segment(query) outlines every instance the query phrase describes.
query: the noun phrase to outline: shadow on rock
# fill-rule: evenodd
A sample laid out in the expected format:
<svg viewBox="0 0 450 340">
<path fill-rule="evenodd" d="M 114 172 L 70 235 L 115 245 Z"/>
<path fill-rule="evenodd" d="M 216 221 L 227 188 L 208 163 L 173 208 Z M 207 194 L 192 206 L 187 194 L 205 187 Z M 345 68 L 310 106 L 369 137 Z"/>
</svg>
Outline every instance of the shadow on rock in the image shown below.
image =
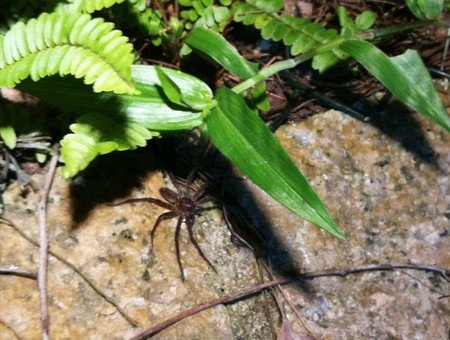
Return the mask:
<svg viewBox="0 0 450 340">
<path fill-rule="evenodd" d="M 391 103 L 382 107 L 372 107 L 370 110 L 370 119 L 369 123 L 394 140 L 402 147 L 412 155 L 414 160 L 418 163 L 425 163 L 437 169 L 439 169 L 436 153 L 428 142 L 420 124 L 413 113 L 399 103 Z"/>
<path fill-rule="evenodd" d="M 75 178 L 70 185 L 70 193 L 71 199 L 73 220 L 72 229 L 76 229 L 82 222 L 86 220 L 90 213 L 98 204 L 111 203 L 119 198 L 123 198 L 129 195 L 133 189 L 141 186 L 142 177 L 152 171 L 159 169 L 154 156 L 151 151 L 146 148 L 134 151 L 120 152 L 99 157 L 84 171 Z"/>
<path fill-rule="evenodd" d="M 275 235 L 273 228 L 266 214 L 258 205 L 257 201 L 247 186 L 246 182 L 231 172 L 231 163 L 216 150 L 211 148 L 203 154 L 186 139 L 168 140 L 160 141 L 161 145 L 160 150 L 164 150 L 161 155 L 164 168 L 172 172 L 176 177 L 187 178 L 192 169 L 196 169 L 196 176 L 200 178 L 207 183 L 207 193 L 215 198 L 218 204 L 225 208 L 226 217 L 229 221 L 232 229 L 231 241 L 236 246 L 250 247 L 256 257 L 261 259 L 270 264 L 274 274 L 279 277 L 298 277 L 302 274 L 298 270 L 298 265 L 288 251 L 288 247 Z M 295 286 L 304 293 L 309 291 L 307 281 L 296 281 Z M 244 244 L 240 239 L 244 240 Z"/>
</svg>

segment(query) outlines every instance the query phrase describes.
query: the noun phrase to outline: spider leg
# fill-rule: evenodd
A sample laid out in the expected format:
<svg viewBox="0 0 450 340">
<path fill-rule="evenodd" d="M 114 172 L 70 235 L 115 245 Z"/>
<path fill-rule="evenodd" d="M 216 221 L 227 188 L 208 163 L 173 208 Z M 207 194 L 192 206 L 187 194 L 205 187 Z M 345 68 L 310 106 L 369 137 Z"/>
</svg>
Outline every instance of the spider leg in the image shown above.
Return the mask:
<svg viewBox="0 0 450 340">
<path fill-rule="evenodd" d="M 149 197 L 145 198 L 134 198 L 128 199 L 114 203 L 108 205 L 115 206 L 133 203 L 146 202 L 154 204 L 166 209 L 171 210 L 172 210 L 172 206 L 168 203 L 161 200 L 154 198 Z"/>
<path fill-rule="evenodd" d="M 200 205 L 210 202 L 214 200 L 214 198 L 210 196 L 205 196 L 198 200 L 195 200 L 195 202 L 199 205 Z"/>
<path fill-rule="evenodd" d="M 178 264 L 181 276 L 182 281 L 184 282 L 185 280 L 180 254 L 179 237 L 181 229 L 181 226 L 183 221 L 183 217 L 181 216 L 180 216 L 177 223 L 175 233 L 175 244 L 177 259 Z"/>
<path fill-rule="evenodd" d="M 200 255 L 207 264 L 217 273 L 217 271 L 210 261 L 207 258 L 199 246 L 199 245 L 195 238 L 194 237 L 192 227 L 193 227 L 193 223 L 192 219 L 188 218 L 186 221 L 186 224 L 189 235 L 189 237 L 195 248 L 196 248 Z"/>
<path fill-rule="evenodd" d="M 200 199 L 204 194 L 205 193 L 207 184 L 205 182 L 194 194 L 192 198 L 193 201 L 196 201 Z"/>
<path fill-rule="evenodd" d="M 159 216 L 156 221 L 152 229 L 150 234 L 151 238 L 151 249 L 153 249 L 153 243 L 154 237 L 156 230 L 160 223 L 164 220 L 170 219 L 179 215 L 171 211 L 169 212 L 167 212 L 160 215 Z"/>
</svg>

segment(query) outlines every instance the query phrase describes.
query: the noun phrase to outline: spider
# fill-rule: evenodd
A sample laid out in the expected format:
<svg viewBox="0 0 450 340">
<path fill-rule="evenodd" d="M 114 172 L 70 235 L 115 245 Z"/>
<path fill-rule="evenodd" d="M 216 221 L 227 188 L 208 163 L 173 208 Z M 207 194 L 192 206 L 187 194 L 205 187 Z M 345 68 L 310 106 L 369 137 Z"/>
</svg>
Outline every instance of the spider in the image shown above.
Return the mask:
<svg viewBox="0 0 450 340">
<path fill-rule="evenodd" d="M 186 225 L 190 240 L 205 262 L 217 273 L 217 271 L 210 261 L 208 260 L 194 237 L 192 228 L 195 220 L 195 216 L 205 209 L 200 206 L 211 201 L 211 197 L 205 195 L 205 187 L 204 185 L 190 195 L 190 186 L 189 181 L 184 192 L 174 183 L 179 192 L 176 192 L 166 187 L 161 188 L 159 191 L 165 201 L 158 199 L 149 197 L 145 198 L 132 198 L 112 204 L 114 206 L 132 203 L 142 202 L 146 202 L 154 204 L 166 209 L 170 211 L 161 214 L 157 219 L 150 233 L 151 241 L 151 249 L 153 249 L 153 242 L 156 230 L 162 221 L 178 217 L 175 233 L 175 244 L 177 259 L 182 281 L 185 281 L 180 255 L 179 235 L 183 221 Z"/>
</svg>

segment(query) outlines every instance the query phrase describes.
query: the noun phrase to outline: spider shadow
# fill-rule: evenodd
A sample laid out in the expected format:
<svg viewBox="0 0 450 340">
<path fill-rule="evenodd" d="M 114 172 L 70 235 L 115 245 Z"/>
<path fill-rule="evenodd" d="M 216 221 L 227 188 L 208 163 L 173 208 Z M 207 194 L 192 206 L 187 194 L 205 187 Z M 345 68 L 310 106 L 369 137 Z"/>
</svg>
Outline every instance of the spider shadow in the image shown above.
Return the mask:
<svg viewBox="0 0 450 340">
<path fill-rule="evenodd" d="M 200 178 L 203 176 L 207 183 L 207 193 L 214 197 L 220 205 L 225 206 L 234 229 L 237 235 L 232 235 L 232 243 L 238 247 L 246 247 L 238 238 L 244 239 L 257 258 L 263 259 L 266 263 L 270 263 L 273 274 L 279 277 L 291 277 L 296 279 L 293 283 L 297 290 L 305 294 L 311 293 L 310 283 L 301 279 L 301 272 L 297 269 L 298 265 L 288 251 L 289 246 L 275 234 L 274 229 L 266 213 L 261 209 L 249 187 L 241 180 L 230 174 L 230 162 L 216 150 L 209 150 L 207 157 L 195 152 L 199 149 L 186 139 L 178 141 L 166 139 L 161 142 L 160 157 L 165 169 L 172 171 L 175 176 L 186 178 L 192 169 L 196 168 Z"/>
</svg>

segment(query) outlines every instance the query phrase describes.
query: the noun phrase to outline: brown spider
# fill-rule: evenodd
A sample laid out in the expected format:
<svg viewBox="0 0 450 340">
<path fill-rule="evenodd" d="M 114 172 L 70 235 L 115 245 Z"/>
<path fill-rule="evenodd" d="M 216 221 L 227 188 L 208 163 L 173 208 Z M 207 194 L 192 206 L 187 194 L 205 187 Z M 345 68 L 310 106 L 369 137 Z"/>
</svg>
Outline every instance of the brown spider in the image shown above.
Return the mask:
<svg viewBox="0 0 450 340">
<path fill-rule="evenodd" d="M 205 187 L 201 187 L 190 196 L 190 186 L 188 183 L 184 192 L 176 185 L 179 192 L 172 191 L 171 189 L 165 187 L 160 189 L 159 192 L 165 201 L 158 199 L 149 197 L 145 198 L 131 198 L 111 205 L 115 206 L 129 203 L 146 202 L 157 205 L 170 211 L 161 214 L 157 219 L 151 231 L 151 249 L 153 249 L 153 240 L 157 228 L 162 221 L 178 217 L 175 233 L 175 244 L 177 259 L 182 281 L 185 281 L 180 255 L 179 237 L 182 223 L 186 224 L 190 240 L 201 256 L 213 270 L 217 273 L 215 268 L 205 255 L 199 246 L 198 242 L 194 239 L 192 228 L 195 220 L 195 216 L 203 210 L 202 205 L 212 200 L 212 198 L 205 195 Z"/>
</svg>

